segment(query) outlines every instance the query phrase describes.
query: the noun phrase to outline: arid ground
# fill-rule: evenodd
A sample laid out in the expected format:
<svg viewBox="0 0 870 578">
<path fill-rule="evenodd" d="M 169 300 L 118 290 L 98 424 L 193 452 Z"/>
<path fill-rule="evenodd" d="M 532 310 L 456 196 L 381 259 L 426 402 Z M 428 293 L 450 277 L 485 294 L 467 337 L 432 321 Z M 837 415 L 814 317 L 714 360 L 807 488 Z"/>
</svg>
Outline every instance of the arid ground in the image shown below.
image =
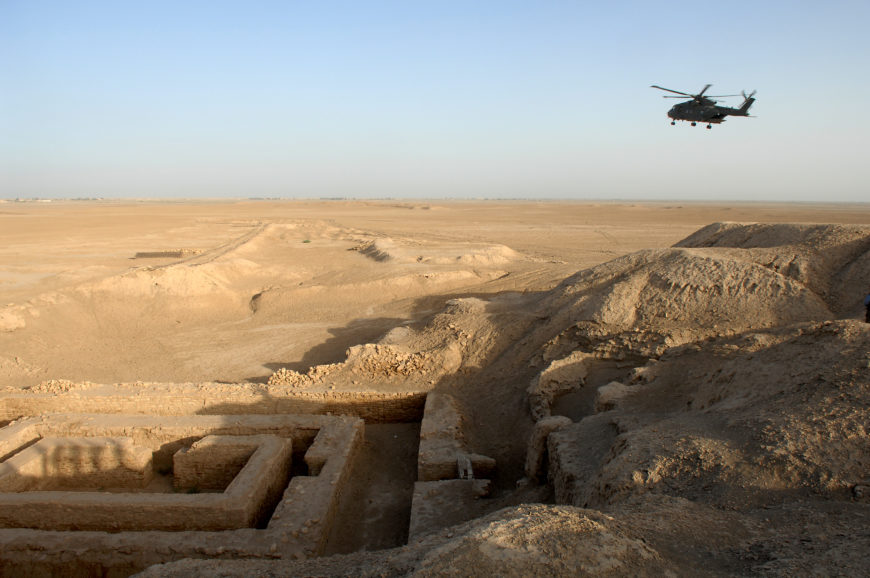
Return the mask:
<svg viewBox="0 0 870 578">
<path fill-rule="evenodd" d="M 437 394 L 454 418 L 463 452 L 495 461 L 490 492 L 409 532 L 408 521 L 419 439 L 440 432 L 420 432 L 420 424 L 383 424 L 366 428 L 365 454 L 326 550 L 332 556 L 303 561 L 183 561 L 149 569 L 149 575 L 467 575 L 688 574 L 860 575 L 870 566 L 870 324 L 864 324 L 862 298 L 870 289 L 870 205 L 483 201 L 334 201 L 157 202 L 79 201 L 0 202 L 0 390 L 60 393 L 99 384 L 208 383 L 228 391 L 245 383 L 312 391 L 424 391 Z"/>
</svg>

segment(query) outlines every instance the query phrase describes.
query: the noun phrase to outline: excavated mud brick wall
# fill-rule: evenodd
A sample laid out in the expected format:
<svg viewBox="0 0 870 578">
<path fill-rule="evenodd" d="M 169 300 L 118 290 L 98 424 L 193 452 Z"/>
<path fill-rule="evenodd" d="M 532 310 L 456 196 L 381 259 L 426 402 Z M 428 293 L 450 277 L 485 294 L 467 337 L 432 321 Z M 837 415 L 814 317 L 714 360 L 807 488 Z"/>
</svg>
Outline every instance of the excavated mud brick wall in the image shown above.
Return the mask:
<svg viewBox="0 0 870 578">
<path fill-rule="evenodd" d="M 91 437 L 87 438 L 44 438 L 0 464 L 0 492 L 16 492 L 73 489 L 124 488 L 142 488 L 150 482 L 153 475 L 152 452 L 147 448 L 135 445 L 130 438 Z"/>
<path fill-rule="evenodd" d="M 223 492 L 205 494 L 68 491 L 42 492 L 0 492 L 0 575 L 62 575 L 67 576 L 128 575 L 154 564 L 185 558 L 260 558 L 279 559 L 311 557 L 322 554 L 353 459 L 362 443 L 363 423 L 359 418 L 315 415 L 243 415 L 169 416 L 82 414 L 56 414 L 24 419 L 0 428 L 0 476 L 15 469 L 9 461 L 35 447 L 43 439 L 57 439 L 70 448 L 71 439 L 148 449 L 157 464 L 175 456 L 191 470 L 201 470 L 205 485 L 221 485 L 226 479 L 204 463 L 209 458 L 217 462 L 227 456 L 233 471 L 241 455 L 255 448 L 249 459 Z M 309 475 L 296 475 L 288 480 L 294 446 L 304 450 Z M 84 460 L 76 467 L 97 467 L 102 463 Z M 192 473 L 184 483 L 199 482 Z"/>
<path fill-rule="evenodd" d="M 104 385 L 88 383 L 50 382 L 28 390 L 0 391 L 0 440 L 0 575 L 128 575 L 154 564 L 185 558 L 305 558 L 321 554 L 337 514 L 339 500 L 350 474 L 350 466 L 362 442 L 364 423 L 418 423 L 423 417 L 427 392 L 307 391 L 280 386 L 204 383 L 169 384 L 141 383 Z M 60 447 L 71 448 L 69 439 L 86 440 L 78 445 L 116 444 L 115 463 L 96 450 L 74 451 L 80 462 L 50 459 L 59 473 L 52 479 L 68 479 L 70 491 L 32 492 L 27 489 L 50 478 L 43 471 L 24 475 L 16 462 L 27 459 L 28 450 L 50 438 L 61 440 Z M 171 472 L 168 494 L 140 488 L 150 481 L 114 481 L 120 461 L 129 466 L 133 454 L 152 458 L 139 472 Z M 97 475 L 80 485 L 75 471 Z M 291 468 L 292 461 L 304 454 L 304 468 Z M 9 476 L 2 489 L 4 468 Z M 291 469 L 306 474 L 290 476 Z M 113 485 L 111 494 L 100 490 Z"/>
<path fill-rule="evenodd" d="M 208 436 L 191 445 L 191 448 L 182 448 L 173 455 L 174 486 L 177 490 L 194 489 L 202 491 L 224 491 L 236 477 L 263 442 L 262 436 Z"/>
<path fill-rule="evenodd" d="M 253 384 L 240 384 L 229 386 L 222 384 L 127 384 L 101 385 L 83 384 L 65 391 L 29 391 L 0 393 L 0 422 L 45 413 L 87 413 L 169 415 L 308 414 L 333 415 L 352 415 L 371 423 L 403 423 L 417 422 L 422 419 L 427 391 L 388 393 L 370 391 L 352 392 L 320 391 L 296 391 Z"/>
</svg>

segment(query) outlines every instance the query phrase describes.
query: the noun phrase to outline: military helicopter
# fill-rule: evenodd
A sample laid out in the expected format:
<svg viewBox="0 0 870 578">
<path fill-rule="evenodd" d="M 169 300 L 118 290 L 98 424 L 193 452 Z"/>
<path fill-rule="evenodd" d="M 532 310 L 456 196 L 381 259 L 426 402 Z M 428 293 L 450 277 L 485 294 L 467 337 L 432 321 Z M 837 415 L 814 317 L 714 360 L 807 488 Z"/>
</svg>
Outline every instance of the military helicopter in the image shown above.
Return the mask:
<svg viewBox="0 0 870 578">
<path fill-rule="evenodd" d="M 718 106 L 713 98 L 726 98 L 740 95 L 703 96 L 712 85 L 708 83 L 697 95 L 673 90 L 655 85 L 650 87 L 673 93 L 680 96 L 665 95 L 664 98 L 677 98 L 688 97 L 692 99 L 675 105 L 669 110 L 668 115 L 672 120 L 670 125 L 676 125 L 675 120 L 690 121 L 692 126 L 696 126 L 697 122 L 707 122 L 706 128 L 711 129 L 713 123 L 718 124 L 724 122 L 726 116 L 749 116 L 748 112 L 755 100 L 754 95 L 756 91 L 752 91 L 748 96 L 745 92 L 741 93 L 744 99 L 740 108 Z"/>
</svg>

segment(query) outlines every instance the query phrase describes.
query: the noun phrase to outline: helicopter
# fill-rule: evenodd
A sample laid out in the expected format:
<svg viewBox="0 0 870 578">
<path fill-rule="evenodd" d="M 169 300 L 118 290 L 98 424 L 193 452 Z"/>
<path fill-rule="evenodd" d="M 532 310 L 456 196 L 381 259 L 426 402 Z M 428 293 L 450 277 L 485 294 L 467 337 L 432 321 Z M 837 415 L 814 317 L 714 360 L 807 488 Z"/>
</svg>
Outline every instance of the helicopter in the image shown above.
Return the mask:
<svg viewBox="0 0 870 578">
<path fill-rule="evenodd" d="M 714 98 L 726 98 L 740 95 L 703 96 L 712 85 L 708 83 L 697 95 L 673 90 L 656 85 L 650 87 L 676 94 L 681 96 L 664 95 L 664 98 L 672 98 L 691 97 L 691 100 L 676 104 L 669 110 L 668 115 L 671 119 L 671 125 L 675 125 L 677 120 L 690 121 L 691 126 L 696 126 L 697 122 L 707 122 L 706 128 L 711 129 L 713 124 L 719 124 L 725 121 L 725 116 L 749 116 L 748 112 L 755 100 L 754 96 L 756 91 L 752 91 L 748 96 L 744 90 L 741 94 L 745 100 L 739 108 L 726 107 L 717 105 Z"/>
</svg>

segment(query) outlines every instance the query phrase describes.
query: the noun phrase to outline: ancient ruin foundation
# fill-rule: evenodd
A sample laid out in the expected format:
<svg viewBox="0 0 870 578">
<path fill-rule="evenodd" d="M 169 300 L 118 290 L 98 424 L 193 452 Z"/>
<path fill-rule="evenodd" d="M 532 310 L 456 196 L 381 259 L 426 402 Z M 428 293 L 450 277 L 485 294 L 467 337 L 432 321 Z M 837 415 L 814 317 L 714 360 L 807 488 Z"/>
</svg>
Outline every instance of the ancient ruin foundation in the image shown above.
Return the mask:
<svg viewBox="0 0 870 578">
<path fill-rule="evenodd" d="M 363 440 L 366 423 L 420 423 L 420 449 L 416 456 L 417 483 L 408 489 L 408 535 L 413 537 L 441 527 L 462 514 L 463 506 L 487 494 L 495 461 L 472 451 L 463 437 L 463 418 L 451 396 L 412 392 L 405 393 L 292 391 L 253 384 L 102 384 L 66 384 L 62 391 L 37 389 L 0 394 L 0 418 L 8 424 L 0 430 L 0 570 L 11 573 L 86 575 L 105 573 L 129 574 L 153 564 L 186 558 L 291 559 L 323 555 L 331 532 L 341 523 L 338 512 Z"/>
<path fill-rule="evenodd" d="M 66 575 L 111 569 L 122 574 L 154 563 L 187 557 L 300 557 L 320 554 L 335 517 L 335 508 L 347 478 L 347 466 L 362 442 L 363 421 L 356 417 L 307 415 L 165 416 L 87 414 L 57 414 L 19 420 L 0 430 L 0 454 L 7 456 L 0 466 L 0 541 L 3 571 L 62 571 Z M 305 475 L 290 476 L 294 449 L 304 450 Z M 153 480 L 169 475 L 173 479 L 161 489 Z"/>
</svg>

